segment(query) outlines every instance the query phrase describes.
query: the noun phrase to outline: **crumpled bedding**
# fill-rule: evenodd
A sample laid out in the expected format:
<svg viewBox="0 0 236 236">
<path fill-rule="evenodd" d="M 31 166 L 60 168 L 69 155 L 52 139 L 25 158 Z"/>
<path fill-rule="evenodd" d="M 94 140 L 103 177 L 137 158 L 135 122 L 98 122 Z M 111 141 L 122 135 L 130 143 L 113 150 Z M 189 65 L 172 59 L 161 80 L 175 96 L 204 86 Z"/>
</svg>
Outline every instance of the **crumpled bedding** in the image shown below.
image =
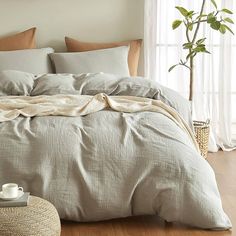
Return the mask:
<svg viewBox="0 0 236 236">
<path fill-rule="evenodd" d="M 115 111 L 130 113 L 146 111 L 157 112 L 162 114 L 172 120 L 181 128 L 186 132 L 198 151 L 199 148 L 192 131 L 181 117 L 175 110 L 159 100 L 154 100 L 140 97 L 124 96 L 110 96 L 101 93 L 94 96 L 82 95 L 52 95 L 50 96 L 44 95 L 32 97 L 22 96 L 11 96 L 1 97 L 0 102 L 0 122 L 9 121 L 15 119 L 21 115 L 25 117 L 46 116 L 63 116 L 67 117 L 82 116 L 97 112 L 109 108 Z"/>
<path fill-rule="evenodd" d="M 213 170 L 207 162 L 201 157 L 188 133 L 173 119 L 163 112 L 157 111 L 139 111 L 133 112 L 117 111 L 107 108 L 82 116 L 75 117 L 59 116 L 37 116 L 29 117 L 19 116 L 14 119 L 0 123 L 0 184 L 8 182 L 16 182 L 33 195 L 42 197 L 53 203 L 57 209 L 61 218 L 78 221 L 95 221 L 134 215 L 156 214 L 168 221 L 176 221 L 186 224 L 207 229 L 223 230 L 231 228 L 231 222 L 223 210 L 222 205 Z M 187 101 L 174 92 L 144 78 L 121 78 L 114 75 L 104 74 L 60 75 L 41 75 L 37 77 L 27 73 L 12 71 L 4 71 L 0 76 L 0 101 L 4 104 L 10 104 L 9 99 L 19 105 L 16 101 L 24 96 L 29 100 L 47 96 L 51 99 L 62 96 L 89 97 L 101 93 L 107 98 L 114 96 L 121 102 L 123 96 L 127 96 L 147 98 L 155 104 L 158 100 L 165 106 L 172 107 L 184 123 L 189 125 L 191 131 L 191 118 L 190 111 Z"/>
</svg>

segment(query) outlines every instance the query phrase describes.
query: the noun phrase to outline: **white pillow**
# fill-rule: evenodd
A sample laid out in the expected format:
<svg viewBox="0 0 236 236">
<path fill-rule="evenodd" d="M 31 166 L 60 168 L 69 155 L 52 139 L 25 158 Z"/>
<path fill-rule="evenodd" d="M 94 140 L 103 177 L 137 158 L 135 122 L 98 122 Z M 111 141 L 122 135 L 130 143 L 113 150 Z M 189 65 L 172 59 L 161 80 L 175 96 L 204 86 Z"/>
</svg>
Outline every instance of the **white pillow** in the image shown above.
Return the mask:
<svg viewBox="0 0 236 236">
<path fill-rule="evenodd" d="M 50 57 L 55 65 L 56 73 L 69 73 L 73 74 L 90 73 L 94 73 L 101 72 L 121 75 L 124 76 L 129 76 L 128 58 L 129 46 L 121 46 L 123 47 L 118 47 L 106 49 L 89 51 L 85 52 L 63 53 L 54 53 L 50 55 Z"/>
<path fill-rule="evenodd" d="M 52 53 L 55 51 L 51 48 L 43 48 L 41 49 L 28 49 L 24 50 L 8 51 L 0 51 L 0 71 L 7 70 L 15 70 L 22 71 L 34 74 L 39 74 L 50 73 L 52 72 L 52 68 L 50 60 L 48 54 Z"/>
</svg>

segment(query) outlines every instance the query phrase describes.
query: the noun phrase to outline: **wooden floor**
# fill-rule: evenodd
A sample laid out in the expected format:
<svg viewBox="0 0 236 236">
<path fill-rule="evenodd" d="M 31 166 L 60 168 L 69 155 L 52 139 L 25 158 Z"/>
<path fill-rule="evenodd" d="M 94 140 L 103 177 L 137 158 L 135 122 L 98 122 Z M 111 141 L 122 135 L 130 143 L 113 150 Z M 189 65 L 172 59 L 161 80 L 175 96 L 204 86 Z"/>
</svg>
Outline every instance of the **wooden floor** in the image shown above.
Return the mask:
<svg viewBox="0 0 236 236">
<path fill-rule="evenodd" d="M 224 209 L 232 221 L 233 227 L 232 231 L 208 231 L 191 228 L 178 224 L 166 223 L 161 219 L 155 216 L 150 216 L 132 217 L 124 219 L 110 220 L 110 221 L 95 223 L 84 223 L 62 222 L 62 232 L 61 236 L 205 236 L 209 235 L 220 236 L 225 236 L 227 235 L 236 236 L 236 151 L 232 152 L 223 152 L 219 152 L 214 154 L 209 154 L 208 159 L 207 159 L 215 171 L 219 189 L 221 194 Z"/>
</svg>

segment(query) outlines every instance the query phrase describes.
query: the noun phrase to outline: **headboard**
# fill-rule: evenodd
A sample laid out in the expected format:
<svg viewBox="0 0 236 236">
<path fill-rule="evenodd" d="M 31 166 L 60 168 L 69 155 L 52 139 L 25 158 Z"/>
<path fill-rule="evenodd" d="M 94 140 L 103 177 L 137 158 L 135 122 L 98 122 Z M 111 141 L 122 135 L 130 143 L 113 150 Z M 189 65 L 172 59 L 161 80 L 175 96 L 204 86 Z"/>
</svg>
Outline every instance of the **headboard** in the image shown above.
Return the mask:
<svg viewBox="0 0 236 236">
<path fill-rule="evenodd" d="M 30 28 L 33 26 L 37 26 L 37 47 L 52 47 L 57 51 L 65 51 L 64 39 L 65 35 L 86 41 L 101 42 L 118 41 L 139 38 L 143 38 L 143 8 L 144 0 L 0 0 L 0 37 L 4 36 Z"/>
</svg>

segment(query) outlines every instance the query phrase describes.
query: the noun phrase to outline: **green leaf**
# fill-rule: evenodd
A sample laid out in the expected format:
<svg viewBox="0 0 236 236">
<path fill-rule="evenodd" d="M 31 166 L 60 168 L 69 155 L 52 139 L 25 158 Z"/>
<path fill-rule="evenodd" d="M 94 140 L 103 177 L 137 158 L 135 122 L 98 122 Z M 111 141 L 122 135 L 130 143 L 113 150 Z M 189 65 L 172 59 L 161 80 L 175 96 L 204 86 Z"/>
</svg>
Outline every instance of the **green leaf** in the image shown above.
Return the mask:
<svg viewBox="0 0 236 236">
<path fill-rule="evenodd" d="M 189 16 L 193 14 L 195 12 L 193 11 L 188 11 L 187 17 L 188 16 Z"/>
<path fill-rule="evenodd" d="M 186 56 L 186 60 L 188 60 L 191 56 L 192 58 L 195 57 L 196 53 L 196 52 L 193 51 L 191 52 Z"/>
<path fill-rule="evenodd" d="M 171 66 L 168 71 L 169 72 L 170 72 L 177 66 L 179 65 L 177 64 L 172 66 Z"/>
<path fill-rule="evenodd" d="M 204 52 L 205 51 L 205 47 L 201 47 L 198 46 L 192 50 L 197 53 L 200 52 Z"/>
<path fill-rule="evenodd" d="M 223 24 L 220 25 L 224 25 L 222 26 L 226 28 L 225 29 L 232 33 L 234 36 L 234 33 L 227 25 Z"/>
<path fill-rule="evenodd" d="M 172 29 L 174 30 L 180 26 L 182 22 L 181 20 L 175 20 L 172 24 Z"/>
<path fill-rule="evenodd" d="M 192 18 L 192 16 L 196 14 L 194 11 L 189 11 L 187 15 L 187 17 Z"/>
<path fill-rule="evenodd" d="M 193 24 L 191 23 L 188 25 L 188 28 L 191 32 L 193 29 Z"/>
<path fill-rule="evenodd" d="M 185 43 L 182 45 L 184 49 L 191 49 L 193 45 L 190 41 L 189 43 Z"/>
<path fill-rule="evenodd" d="M 211 0 L 211 2 L 214 6 L 217 10 L 217 5 L 215 1 L 213 0 Z"/>
<path fill-rule="evenodd" d="M 228 9 L 225 8 L 220 11 L 230 14 L 233 14 L 233 12 Z"/>
<path fill-rule="evenodd" d="M 217 20 L 213 13 L 211 13 L 207 15 L 207 23 L 211 23 L 210 24 L 216 21 Z"/>
<path fill-rule="evenodd" d="M 223 34 L 227 33 L 226 32 L 226 29 L 224 25 L 222 23 L 219 29 L 219 31 Z"/>
<path fill-rule="evenodd" d="M 193 50 L 195 53 L 209 53 L 206 49 L 205 44 L 200 44 L 196 46 Z"/>
<path fill-rule="evenodd" d="M 206 53 L 211 54 L 209 51 L 206 50 L 202 53 Z"/>
<path fill-rule="evenodd" d="M 234 22 L 231 18 L 227 17 L 228 18 L 224 18 L 223 20 L 229 23 L 234 24 Z"/>
<path fill-rule="evenodd" d="M 205 47 L 205 44 L 200 44 L 198 45 L 196 46 L 198 47 Z"/>
<path fill-rule="evenodd" d="M 203 38 L 196 41 L 197 46 L 198 45 L 203 43 L 206 39 L 207 38 Z"/>
<path fill-rule="evenodd" d="M 177 9 L 178 9 L 181 14 L 185 17 L 187 17 L 189 12 L 184 8 L 179 6 L 174 7 Z"/>
<path fill-rule="evenodd" d="M 215 30 L 219 30 L 221 25 L 222 24 L 218 21 L 214 21 L 216 22 L 212 22 L 210 25 L 211 28 Z"/>
<path fill-rule="evenodd" d="M 210 55 L 210 52 L 205 49 L 207 48 L 203 47 L 198 47 L 200 48 L 196 48 L 195 51 L 194 49 L 195 53 L 209 53 Z"/>
</svg>

